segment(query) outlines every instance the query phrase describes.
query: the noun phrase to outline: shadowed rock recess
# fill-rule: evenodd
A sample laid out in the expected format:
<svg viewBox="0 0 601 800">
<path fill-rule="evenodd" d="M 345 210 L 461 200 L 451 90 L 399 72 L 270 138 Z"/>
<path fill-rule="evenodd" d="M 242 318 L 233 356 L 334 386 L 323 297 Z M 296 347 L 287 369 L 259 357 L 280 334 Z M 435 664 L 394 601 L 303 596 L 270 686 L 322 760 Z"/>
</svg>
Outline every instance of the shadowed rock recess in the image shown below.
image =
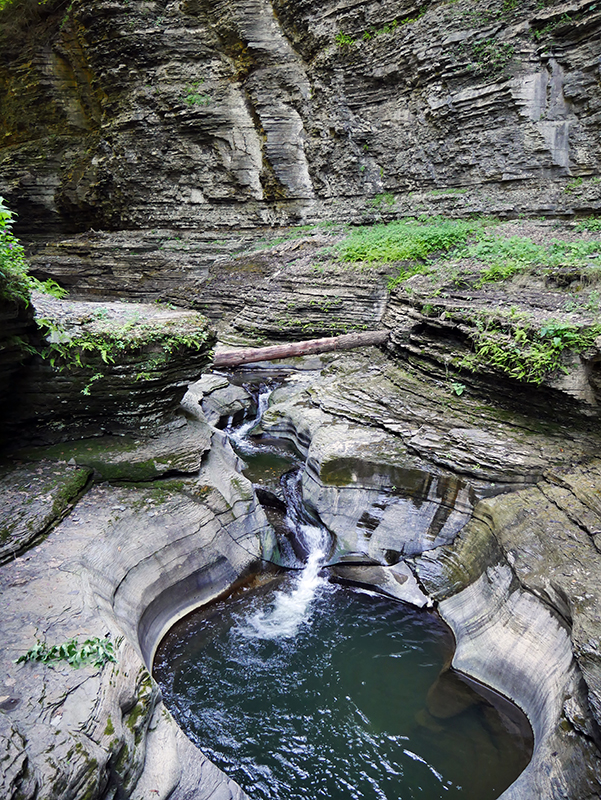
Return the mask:
<svg viewBox="0 0 601 800">
<path fill-rule="evenodd" d="M 381 346 L 294 358 L 277 365 L 279 380 L 255 434 L 289 441 L 305 465 L 300 484 L 305 507 L 331 534 L 326 569 L 331 578 L 439 612 L 457 638 L 453 666 L 514 700 L 527 714 L 534 732 L 534 757 L 502 800 L 592 800 L 601 796 L 601 329 L 598 262 L 601 252 L 601 6 L 596 2 L 530 2 L 318 3 L 311 0 L 49 0 L 44 4 L 15 0 L 0 9 L 0 194 L 15 213 L 33 274 L 69 289 L 68 298 L 0 298 L 0 382 L 1 436 L 0 585 L 3 611 L 0 662 L 0 797 L 15 800 L 244 800 L 246 794 L 187 739 L 168 712 L 150 672 L 160 637 L 186 613 L 297 560 L 280 518 L 282 490 L 277 481 L 254 488 L 222 428 L 253 416 L 257 397 L 223 374 L 206 374 L 218 334 L 220 351 L 371 332 Z M 417 226 L 460 219 L 468 238 L 447 240 L 415 256 L 345 258 L 345 243 L 369 223 L 384 237 L 407 217 Z M 253 364 L 249 369 L 271 382 L 270 366 Z M 449 712 L 432 701 L 421 719 Z"/>
</svg>

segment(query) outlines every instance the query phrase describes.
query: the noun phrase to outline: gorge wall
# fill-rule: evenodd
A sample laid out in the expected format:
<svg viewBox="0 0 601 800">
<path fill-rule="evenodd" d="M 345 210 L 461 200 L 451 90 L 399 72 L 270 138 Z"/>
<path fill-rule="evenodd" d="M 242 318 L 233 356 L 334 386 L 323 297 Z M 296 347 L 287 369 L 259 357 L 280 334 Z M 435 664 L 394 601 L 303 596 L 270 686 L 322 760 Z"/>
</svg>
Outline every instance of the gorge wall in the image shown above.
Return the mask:
<svg viewBox="0 0 601 800">
<path fill-rule="evenodd" d="M 502 598 L 500 625 L 511 597 L 525 620 L 534 606 L 561 640 L 567 678 L 551 692 L 553 737 L 543 740 L 535 766 L 546 790 L 508 796 L 587 799 L 598 797 L 601 664 L 598 654 L 599 466 L 600 338 L 563 360 L 556 374 L 533 386 L 479 365 L 471 372 L 460 365 L 473 346 L 481 309 L 496 309 L 503 324 L 535 329 L 558 316 L 582 327 L 598 320 L 599 304 L 581 269 L 540 270 L 510 285 L 482 284 L 473 263 L 439 279 L 418 274 L 390 291 L 399 264 L 352 271 L 319 250 L 336 246 L 341 227 L 320 227 L 279 243 L 277 227 L 302 223 L 371 222 L 418 214 L 548 216 L 531 224 L 535 241 L 552 240 L 557 219 L 601 212 L 601 12 L 595 3 L 503 0 L 412 4 L 255 0 L 95 0 L 6 8 L 0 19 L 0 193 L 15 212 L 36 275 L 55 278 L 72 291 L 69 313 L 37 304 L 61 342 L 81 343 L 83 364 L 70 361 L 68 375 L 35 355 L 21 372 L 10 352 L 0 366 L 22 398 L 5 391 L 15 427 L 27 428 L 36 448 L 0 476 L 17 512 L 35 492 L 47 507 L 26 508 L 3 540 L 1 586 L 10 604 L 0 702 L 3 748 L 12 755 L 0 786 L 6 796 L 68 798 L 210 797 L 222 782 L 166 715 L 145 665 L 172 612 L 167 594 L 179 585 L 177 615 L 189 607 L 182 597 L 194 584 L 198 603 L 244 578 L 276 549 L 273 530 L 222 434 L 203 421 L 195 400 L 176 408 L 187 384 L 208 364 L 213 334 L 195 312 L 127 304 L 80 304 L 74 298 L 162 299 L 200 309 L 234 339 L 303 339 L 383 326 L 390 330 L 387 350 L 321 364 L 323 375 L 271 405 L 263 430 L 291 439 L 311 458 L 304 482 L 305 499 L 339 537 L 342 556 L 359 552 L 380 581 L 444 605 L 460 640 L 468 626 L 463 615 L 484 597 Z M 35 671 L 31 700 L 21 696 L 21 675 L 35 668 L 13 662 L 42 635 L 50 642 L 108 631 L 121 642 L 117 665 L 99 670 L 51 672 Z M 393 536 L 413 498 L 397 489 L 397 480 L 415 480 L 417 469 L 428 497 L 446 510 L 418 528 L 426 555 Z M 32 313 L 15 305 L 3 317 L 8 335 L 29 336 Z M 457 655 L 474 673 L 490 681 L 491 671 L 476 669 L 464 638 Z M 358 484 L 355 466 L 370 457 L 377 467 Z M 119 357 L 106 362 L 105 322 Z M 138 337 L 122 353 L 118 342 L 133 333 Z M 158 790 L 154 764 L 167 765 Z M 64 590 L 54 601 L 54 569 Z M 228 784 L 226 797 L 241 797 L 239 788 Z M 480 510 L 462 534 L 473 506 Z M 343 577 L 349 564 L 333 565 Z"/>
<path fill-rule="evenodd" d="M 384 216 L 420 212 L 574 215 L 601 209 L 599 114 L 601 110 L 599 51 L 601 13 L 595 2 L 493 2 L 358 3 L 269 0 L 181 0 L 100 0 L 93 4 L 77 0 L 68 7 L 50 2 L 23 22 L 17 11 L 5 10 L 1 22 L 3 54 L 0 65 L 0 188 L 20 216 L 21 233 L 49 235 L 93 229 L 247 227 L 328 218 L 371 219 L 378 204 Z"/>
</svg>

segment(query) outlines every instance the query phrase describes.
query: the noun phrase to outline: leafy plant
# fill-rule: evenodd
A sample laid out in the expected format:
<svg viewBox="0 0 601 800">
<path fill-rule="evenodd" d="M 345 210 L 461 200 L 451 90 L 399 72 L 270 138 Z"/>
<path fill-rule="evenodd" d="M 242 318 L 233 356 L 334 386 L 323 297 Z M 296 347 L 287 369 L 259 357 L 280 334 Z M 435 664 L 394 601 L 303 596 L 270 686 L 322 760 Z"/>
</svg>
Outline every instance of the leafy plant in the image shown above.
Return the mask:
<svg viewBox="0 0 601 800">
<path fill-rule="evenodd" d="M 577 177 L 572 180 L 565 185 L 564 191 L 569 192 L 573 192 L 579 188 L 583 185 L 584 181 L 583 177 Z"/>
<path fill-rule="evenodd" d="M 457 396 L 462 396 L 466 389 L 466 385 L 464 383 L 457 381 L 451 381 L 451 391 Z"/>
<path fill-rule="evenodd" d="M 491 266 L 481 272 L 476 288 L 480 288 L 487 283 L 506 280 L 517 274 L 534 270 L 538 267 L 586 266 L 589 260 L 601 254 L 601 241 L 579 242 L 568 242 L 561 240 L 554 240 L 548 245 L 539 245 L 527 238 L 519 237 L 504 238 L 487 233 L 479 235 L 478 240 L 458 250 L 457 255 L 477 260 Z"/>
<path fill-rule="evenodd" d="M 350 36 L 347 35 L 340 31 L 336 35 L 334 40 L 336 44 L 340 47 L 348 47 L 354 45 L 356 42 L 356 40 Z"/>
<path fill-rule="evenodd" d="M 584 16 L 582 11 L 574 13 L 571 17 L 567 12 L 562 13 L 561 16 L 549 22 L 541 28 L 533 28 L 531 31 L 531 38 L 535 41 L 539 41 L 551 33 L 556 29 L 562 26 L 568 25 Z M 595 6 L 593 6 L 588 9 L 593 10 Z"/>
<path fill-rule="evenodd" d="M 409 16 L 405 17 L 400 20 L 394 19 L 389 23 L 385 23 L 380 29 L 372 25 L 368 30 L 364 31 L 361 38 L 365 41 L 370 41 L 372 38 L 387 34 L 393 33 L 398 28 L 415 22 L 423 16 L 427 10 L 427 6 L 422 6 L 415 16 Z"/>
<path fill-rule="evenodd" d="M 192 83 L 190 87 L 187 88 L 185 97 L 183 99 L 186 104 L 190 106 L 207 106 L 211 103 L 212 99 L 209 94 L 203 94 L 199 92 L 199 88 L 202 83 L 204 83 L 204 78 L 201 79 Z"/>
<path fill-rule="evenodd" d="M 356 262 L 361 261 L 387 263 L 398 261 L 414 261 L 427 258 L 431 254 L 437 252 L 448 252 L 467 239 L 477 227 L 477 223 L 463 220 L 448 220 L 440 218 L 434 218 L 423 222 L 413 219 L 395 221 L 385 225 L 363 226 L 356 229 L 345 239 L 336 246 L 341 262 Z"/>
<path fill-rule="evenodd" d="M 580 231 L 597 232 L 601 232 L 601 218 L 588 218 L 577 222 L 576 229 Z"/>
<path fill-rule="evenodd" d="M 517 380 L 538 385 L 551 373 L 562 368 L 561 355 L 566 350 L 581 352 L 592 345 L 601 332 L 601 325 L 596 325 L 589 328 L 581 328 L 564 322 L 550 321 L 537 331 L 520 325 L 508 329 L 495 322 L 488 325 L 480 321 L 479 330 L 475 337 L 475 352 L 464 358 L 460 366 L 473 370 L 480 364 L 485 364 L 501 371 Z"/>
<path fill-rule="evenodd" d="M 459 55 L 470 61 L 468 68 L 478 74 L 496 75 L 503 72 L 514 55 L 514 46 L 508 42 L 501 42 L 493 37 L 485 39 L 481 39 L 468 43 L 461 43 L 458 48 Z"/>
<path fill-rule="evenodd" d="M 98 369 L 99 361 L 107 365 L 114 364 L 118 357 L 127 353 L 142 352 L 151 345 L 155 351 L 147 354 L 139 364 L 139 374 L 152 377 L 151 373 L 161 367 L 173 353 L 181 348 L 199 351 L 205 346 L 211 334 L 206 328 L 204 318 L 189 325 L 188 330 L 173 329 L 173 324 L 168 321 L 158 325 L 150 324 L 134 316 L 123 324 L 117 324 L 112 320 L 102 317 L 95 320 L 96 329 L 74 333 L 49 318 L 38 318 L 36 322 L 45 335 L 46 344 L 40 354 L 59 370 L 78 368 L 93 371 L 87 384 L 82 390 L 82 394 L 89 395 L 95 383 L 105 376 Z"/>
<path fill-rule="evenodd" d="M 0 298 L 7 300 L 16 300 L 29 304 L 31 291 L 36 290 L 51 294 L 57 297 L 63 297 L 68 293 L 54 281 L 50 280 L 42 282 L 28 274 L 28 265 L 25 258 L 24 248 L 12 232 L 14 214 L 5 204 L 4 198 L 0 197 Z"/>
<path fill-rule="evenodd" d="M 86 640 L 80 645 L 75 637 L 61 644 L 48 646 L 47 642 L 38 640 L 32 648 L 17 659 L 15 663 L 39 662 L 46 663 L 65 661 L 76 669 L 85 664 L 100 668 L 109 662 L 116 662 L 115 647 L 108 637 L 102 638 L 94 637 Z"/>
</svg>

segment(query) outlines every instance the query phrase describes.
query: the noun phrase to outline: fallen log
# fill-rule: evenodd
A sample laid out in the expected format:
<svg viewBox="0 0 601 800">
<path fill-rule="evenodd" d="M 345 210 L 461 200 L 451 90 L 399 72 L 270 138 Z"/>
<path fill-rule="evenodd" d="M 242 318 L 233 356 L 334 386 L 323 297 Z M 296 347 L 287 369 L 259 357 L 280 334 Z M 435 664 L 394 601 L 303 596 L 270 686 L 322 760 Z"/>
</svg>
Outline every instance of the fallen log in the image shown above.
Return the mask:
<svg viewBox="0 0 601 800">
<path fill-rule="evenodd" d="M 267 361 L 330 351 L 352 349 L 357 347 L 384 344 L 390 332 L 386 330 L 379 330 L 367 332 L 347 334 L 329 338 L 315 339 L 260 348 L 248 348 L 215 354 L 213 367 L 232 367 L 251 362 Z"/>
</svg>

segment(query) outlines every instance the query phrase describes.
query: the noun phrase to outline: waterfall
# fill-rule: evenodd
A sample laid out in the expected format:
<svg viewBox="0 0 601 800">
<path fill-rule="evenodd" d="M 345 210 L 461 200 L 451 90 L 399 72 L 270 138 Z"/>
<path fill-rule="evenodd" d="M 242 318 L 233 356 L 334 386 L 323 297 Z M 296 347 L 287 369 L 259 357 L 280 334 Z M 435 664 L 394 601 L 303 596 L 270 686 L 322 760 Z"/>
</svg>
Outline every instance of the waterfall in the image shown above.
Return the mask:
<svg viewBox="0 0 601 800">
<path fill-rule="evenodd" d="M 238 631 L 246 638 L 268 639 L 287 638 L 295 636 L 300 626 L 310 620 L 312 602 L 318 590 L 326 581 L 320 574 L 322 566 L 327 557 L 330 537 L 326 530 L 308 519 L 302 503 L 300 485 L 302 470 L 286 474 L 284 481 L 284 491 L 287 507 L 286 522 L 304 548 L 307 558 L 303 568 L 294 578 L 292 584 L 277 592 L 270 608 L 256 611 L 238 624 Z M 252 453 L 262 449 L 261 445 L 251 442 L 247 437 L 249 432 L 261 419 L 268 405 L 272 389 L 261 385 L 257 403 L 257 412 L 255 418 L 244 423 L 236 430 L 228 431 L 228 435 L 238 450 L 244 453 Z"/>
<path fill-rule="evenodd" d="M 268 406 L 270 396 L 273 392 L 273 388 L 265 385 L 261 385 L 259 391 L 257 402 L 257 411 L 254 418 L 246 421 L 239 427 L 231 430 L 229 422 L 226 429 L 226 433 L 236 448 L 243 452 L 255 452 L 260 448 L 247 438 L 248 434 L 260 421 L 264 413 Z"/>
<path fill-rule="evenodd" d="M 291 589 L 277 591 L 272 605 L 269 609 L 254 612 L 238 627 L 241 634 L 248 638 L 269 639 L 294 637 L 302 624 L 310 620 L 312 602 L 319 588 L 325 583 L 325 579 L 320 575 L 321 567 L 327 555 L 325 533 L 316 526 L 304 525 L 300 527 L 309 551 L 308 559 L 303 569 L 297 576 Z"/>
</svg>

